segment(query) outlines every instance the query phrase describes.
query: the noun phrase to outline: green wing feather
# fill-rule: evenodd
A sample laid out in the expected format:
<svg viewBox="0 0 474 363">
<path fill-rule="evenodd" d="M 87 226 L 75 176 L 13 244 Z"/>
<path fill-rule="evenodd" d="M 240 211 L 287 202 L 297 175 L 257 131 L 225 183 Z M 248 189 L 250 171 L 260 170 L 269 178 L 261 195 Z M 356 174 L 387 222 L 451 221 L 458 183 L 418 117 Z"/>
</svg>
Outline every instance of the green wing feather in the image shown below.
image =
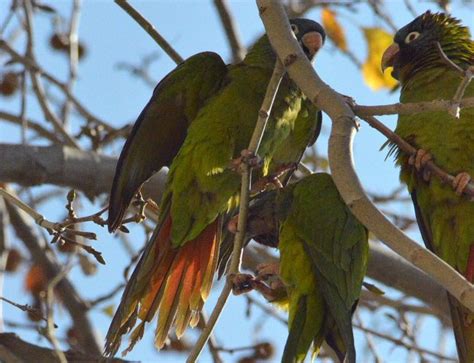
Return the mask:
<svg viewBox="0 0 474 363">
<path fill-rule="evenodd" d="M 120 155 L 117 165 L 111 192 L 108 222 L 109 230 L 113 231 L 119 226 L 131 200 L 142 184 L 156 172 L 165 166 L 169 166 L 176 155 L 186 136 L 189 124 L 194 120 L 199 110 L 222 86 L 228 70 L 220 56 L 211 52 L 204 52 L 195 55 L 186 60 L 164 78 L 156 87 L 150 100 L 137 119 Z"/>
<path fill-rule="evenodd" d="M 296 330 L 291 323 L 299 321 L 297 307 L 302 297 L 307 296 L 318 301 L 310 313 L 306 313 L 305 326 L 312 324 L 311 333 L 306 333 L 294 361 L 301 361 L 309 348 L 312 340 L 317 351 L 323 339 L 332 345 L 340 357 L 346 356 L 347 362 L 355 362 L 355 352 L 351 322 L 351 318 L 354 307 L 358 300 L 367 266 L 368 246 L 368 235 L 366 230 L 352 215 L 340 196 L 330 176 L 326 174 L 314 174 L 299 181 L 292 191 L 293 199 L 288 217 L 282 222 L 280 232 L 281 274 L 284 282 L 288 284 L 290 300 L 290 331 Z M 339 337 L 343 340 L 344 352 L 340 349 Z"/>
</svg>

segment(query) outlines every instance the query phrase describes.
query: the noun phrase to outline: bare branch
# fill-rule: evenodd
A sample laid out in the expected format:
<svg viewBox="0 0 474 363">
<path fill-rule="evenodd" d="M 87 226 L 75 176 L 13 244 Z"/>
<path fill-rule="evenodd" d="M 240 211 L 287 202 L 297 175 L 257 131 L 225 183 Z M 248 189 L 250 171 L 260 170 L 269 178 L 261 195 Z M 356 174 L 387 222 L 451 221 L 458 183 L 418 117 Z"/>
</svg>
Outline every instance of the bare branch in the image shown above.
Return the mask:
<svg viewBox="0 0 474 363">
<path fill-rule="evenodd" d="M 79 113 L 87 120 L 92 121 L 104 127 L 108 131 L 117 131 L 105 121 L 91 114 L 86 108 L 70 91 L 67 85 L 42 68 L 32 59 L 28 57 L 24 57 L 18 53 L 11 47 L 8 44 L 4 39 L 0 39 L 0 48 L 6 51 L 11 56 L 14 61 L 22 64 L 32 73 L 36 73 L 43 77 L 50 82 L 57 86 L 74 105 Z"/>
<path fill-rule="evenodd" d="M 183 59 L 166 40 L 161 35 L 150 22 L 146 19 L 132 6 L 125 0 L 115 0 L 115 2 L 137 22 L 155 41 L 175 63 L 178 64 L 183 62 Z"/>
<path fill-rule="evenodd" d="M 393 132 L 389 128 L 372 116 L 365 116 L 360 118 L 364 120 L 370 125 L 379 131 L 391 141 L 397 145 L 400 150 L 409 155 L 416 155 L 417 149 L 412 146 L 398 135 Z M 452 185 L 455 177 L 447 173 L 430 160 L 426 164 L 424 168 L 430 171 L 445 183 Z M 474 183 L 470 182 L 463 191 L 463 193 L 469 196 L 474 197 Z"/>
<path fill-rule="evenodd" d="M 51 184 L 73 188 L 82 191 L 90 198 L 103 193 L 109 193 L 113 178 L 117 159 L 93 152 L 83 151 L 60 145 L 55 145 L 46 147 L 40 146 L 0 144 L 0 155 L 2 155 L 2 163 L 0 169 L 0 181 L 10 183 L 16 183 L 27 186 L 46 184 Z M 144 186 L 144 195 L 155 200 L 160 199 L 166 177 L 165 171 L 156 174 Z"/>
<path fill-rule="evenodd" d="M 34 345 L 23 340 L 13 333 L 0 333 L 0 361 L 15 363 L 30 362 L 34 361 L 39 362 L 59 362 L 54 350 Z M 63 353 L 69 363 L 77 362 L 97 362 L 104 358 L 104 362 L 111 363 L 129 362 L 121 359 L 106 359 L 99 355 L 92 354 L 86 348 L 84 353 L 73 351 L 65 351 Z"/>
<path fill-rule="evenodd" d="M 238 32 L 237 27 L 233 18 L 230 11 L 229 5 L 227 0 L 214 0 L 214 4 L 219 14 L 220 18 L 222 24 L 228 40 L 233 56 L 233 62 L 236 63 L 242 61 L 246 52 L 245 48 L 242 44 Z"/>
<path fill-rule="evenodd" d="M 87 315 L 88 306 L 80 297 L 68 278 L 64 278 L 57 284 L 56 291 L 59 295 L 62 302 L 68 311 L 74 324 L 74 328 L 78 335 L 78 339 L 84 350 L 94 355 L 101 355 L 101 348 L 97 340 L 91 323 Z M 21 239 L 26 247 L 30 252 L 33 260 L 43 268 L 49 280 L 61 273 L 61 267 L 56 261 L 51 251 L 46 246 L 36 233 L 34 226 L 29 221 L 24 214 L 13 206 L 7 203 L 7 208 L 9 215 L 11 224 L 19 239 Z"/>
<path fill-rule="evenodd" d="M 79 144 L 67 133 L 58 117 L 51 108 L 45 94 L 43 85 L 36 70 L 31 70 L 30 75 L 34 91 L 37 95 L 37 99 L 47 120 L 51 122 L 55 130 L 63 137 L 66 144 L 73 147 L 80 149 Z M 33 14 L 32 5 L 29 0 L 25 0 L 23 3 L 26 21 L 27 45 L 27 57 L 33 59 L 34 59 L 33 27 Z"/>
<path fill-rule="evenodd" d="M 355 114 L 360 117 L 380 115 L 392 115 L 390 114 L 407 115 L 428 112 L 445 111 L 449 111 L 453 104 L 453 100 L 433 100 L 435 101 L 430 101 L 411 103 L 398 103 L 387 105 L 373 106 L 355 105 L 353 108 Z M 474 107 L 474 97 L 462 99 L 459 105 L 461 109 L 464 108 L 470 108 Z"/>
</svg>

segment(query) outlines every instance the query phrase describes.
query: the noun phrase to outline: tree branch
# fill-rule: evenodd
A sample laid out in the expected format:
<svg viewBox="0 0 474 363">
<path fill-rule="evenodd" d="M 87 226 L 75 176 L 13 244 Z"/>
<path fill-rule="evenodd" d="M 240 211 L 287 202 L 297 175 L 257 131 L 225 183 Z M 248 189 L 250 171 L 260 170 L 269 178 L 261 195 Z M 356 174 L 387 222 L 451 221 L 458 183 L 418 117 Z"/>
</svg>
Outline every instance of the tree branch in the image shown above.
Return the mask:
<svg viewBox="0 0 474 363">
<path fill-rule="evenodd" d="M 447 111 L 452 107 L 453 101 L 451 100 L 435 100 L 431 101 L 412 103 L 399 103 L 377 106 L 373 106 L 355 105 L 353 108 L 355 114 L 360 117 L 380 115 L 389 115 L 393 114 L 404 115 L 408 115 L 426 112 Z M 474 97 L 472 97 L 463 99 L 460 103 L 460 108 L 469 108 L 474 107 Z"/>
<path fill-rule="evenodd" d="M 88 308 L 85 302 L 81 298 L 68 278 L 64 277 L 57 285 L 56 289 L 64 306 L 68 311 L 74 324 L 74 329 L 78 334 L 78 340 L 81 346 L 84 350 L 94 355 L 101 355 L 101 348 L 96 338 L 93 327 L 87 315 Z M 47 248 L 36 232 L 34 227 L 26 216 L 14 206 L 6 202 L 11 224 L 18 238 L 22 240 L 25 246 L 30 252 L 33 260 L 43 268 L 49 280 L 54 279 L 62 270 L 51 251 Z"/>
<path fill-rule="evenodd" d="M 233 56 L 233 62 L 236 63 L 242 61 L 244 57 L 246 51 L 240 40 L 240 37 L 238 33 L 237 27 L 229 9 L 229 5 L 227 0 L 214 0 L 214 4 L 219 14 L 220 18 L 222 24 L 228 40 Z"/>
<path fill-rule="evenodd" d="M 288 20 L 281 2 L 274 0 L 257 0 L 260 12 L 269 39 L 280 58 L 287 67 L 287 71 L 303 92 L 321 109 L 328 114 L 333 121 L 329 143 L 329 160 L 334 181 L 341 195 L 356 217 L 372 232 L 389 247 L 413 264 L 430 275 L 436 281 L 445 288 L 463 304 L 474 312 L 474 286 L 445 262 L 432 253 L 409 238 L 389 221 L 373 204 L 366 195 L 354 170 L 352 159 L 352 143 L 356 128 L 354 121 L 355 115 L 342 97 L 323 82 L 316 73 L 291 34 Z"/>
<path fill-rule="evenodd" d="M 14 363 L 35 362 L 59 362 L 54 350 L 38 346 L 27 342 L 23 340 L 15 334 L 11 333 L 0 333 L 0 361 Z M 121 359 L 106 359 L 100 355 L 88 354 L 69 350 L 63 352 L 68 362 L 72 363 L 87 362 L 94 362 L 103 361 L 109 363 L 129 362 Z"/>
<path fill-rule="evenodd" d="M 115 171 L 117 159 L 89 151 L 83 151 L 61 145 L 45 146 L 34 146 L 0 143 L 0 155 L 2 155 L 2 162 L 0 166 L 0 181 L 8 183 L 16 183 L 27 186 L 50 184 L 72 188 L 82 191 L 90 198 L 94 197 L 100 194 L 109 192 Z M 166 173 L 163 171 L 156 174 L 144 186 L 144 196 L 159 201 L 166 178 Z"/>
<path fill-rule="evenodd" d="M 166 40 L 155 28 L 150 22 L 146 19 L 132 6 L 125 0 L 115 0 L 116 4 L 118 5 L 134 19 L 153 39 L 173 61 L 177 64 L 182 63 L 183 59 Z"/>
</svg>

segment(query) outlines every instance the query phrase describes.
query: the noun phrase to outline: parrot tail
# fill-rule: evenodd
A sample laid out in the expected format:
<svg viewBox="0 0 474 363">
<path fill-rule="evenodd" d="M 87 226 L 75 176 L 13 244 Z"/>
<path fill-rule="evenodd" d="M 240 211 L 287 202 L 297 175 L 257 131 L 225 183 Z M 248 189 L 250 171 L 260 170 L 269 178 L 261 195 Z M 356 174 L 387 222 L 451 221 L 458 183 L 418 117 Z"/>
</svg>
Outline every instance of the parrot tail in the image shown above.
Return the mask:
<svg viewBox="0 0 474 363">
<path fill-rule="evenodd" d="M 172 221 L 169 215 L 152 236 L 145 249 L 127 285 L 120 304 L 116 312 L 106 337 L 105 352 L 107 356 L 114 356 L 119 347 L 122 335 L 127 333 L 133 328 L 130 338 L 130 345 L 122 354 L 128 353 L 132 349 L 136 342 L 142 338 L 145 324 L 151 320 L 158 310 L 159 315 L 155 338 L 155 345 L 159 350 L 165 345 L 169 331 L 173 325 L 177 336 L 180 339 L 188 325 L 195 326 L 198 322 L 201 309 L 210 292 L 219 254 L 219 218 L 207 226 L 199 236 L 192 240 L 188 241 L 182 246 L 175 248 L 170 244 L 170 236 Z M 134 328 L 137 318 L 142 321 Z"/>
<path fill-rule="evenodd" d="M 297 305 L 293 308 L 290 302 L 290 316 L 289 331 L 281 362 L 288 363 L 303 362 L 312 344 L 313 346 L 312 361 L 316 358 L 324 339 L 324 319 L 323 302 L 319 296 L 315 295 L 303 295 L 298 298 Z M 293 316 L 292 309 L 296 310 Z"/>
<path fill-rule="evenodd" d="M 448 294 L 448 300 L 450 308 L 453 327 L 457 349 L 460 363 L 470 363 L 474 362 L 474 313 L 472 313 L 458 302 L 456 298 Z"/>
</svg>

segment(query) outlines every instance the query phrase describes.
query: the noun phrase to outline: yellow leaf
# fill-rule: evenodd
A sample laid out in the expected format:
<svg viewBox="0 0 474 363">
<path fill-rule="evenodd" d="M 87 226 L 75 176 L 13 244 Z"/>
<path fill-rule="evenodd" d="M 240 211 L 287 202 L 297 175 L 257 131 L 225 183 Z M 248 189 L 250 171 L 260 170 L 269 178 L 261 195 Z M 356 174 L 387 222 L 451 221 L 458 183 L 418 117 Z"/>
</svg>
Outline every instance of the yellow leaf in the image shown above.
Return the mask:
<svg viewBox="0 0 474 363">
<path fill-rule="evenodd" d="M 366 61 L 362 67 L 362 71 L 365 82 L 371 89 L 376 90 L 383 88 L 393 89 L 397 85 L 397 81 L 391 76 L 391 72 L 387 71 L 382 74 L 381 67 L 381 62 L 382 56 L 385 50 L 393 41 L 393 35 L 380 28 L 374 27 L 376 28 L 363 28 L 364 34 L 367 42 L 368 54 Z"/>
<path fill-rule="evenodd" d="M 322 24 L 325 29 L 327 35 L 335 44 L 339 48 L 343 51 L 347 51 L 347 45 L 344 30 L 336 18 L 336 13 L 328 8 L 323 8 L 321 14 L 322 20 Z"/>
<path fill-rule="evenodd" d="M 114 314 L 115 310 L 115 306 L 112 304 L 106 306 L 101 309 L 103 313 L 110 317 L 112 317 Z"/>
</svg>

